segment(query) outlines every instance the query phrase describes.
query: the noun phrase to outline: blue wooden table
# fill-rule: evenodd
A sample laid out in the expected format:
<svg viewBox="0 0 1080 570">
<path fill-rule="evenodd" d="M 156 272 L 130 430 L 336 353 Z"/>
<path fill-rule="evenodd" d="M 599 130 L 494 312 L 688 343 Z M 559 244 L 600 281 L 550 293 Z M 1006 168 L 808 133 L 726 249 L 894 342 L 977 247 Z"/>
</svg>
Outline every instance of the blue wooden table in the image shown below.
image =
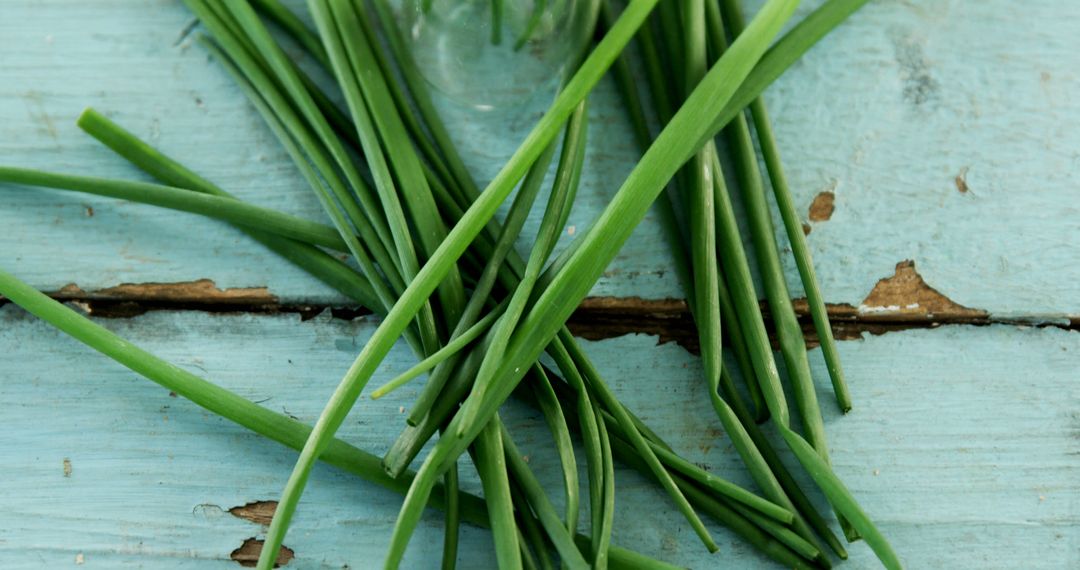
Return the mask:
<svg viewBox="0 0 1080 570">
<path fill-rule="evenodd" d="M 1056 2 L 874 0 L 767 91 L 784 157 L 830 309 L 843 326 L 841 346 L 856 407 L 844 417 L 825 407 L 835 467 L 911 568 L 1079 568 L 1080 558 L 1080 196 L 1079 4 Z M 296 454 L 236 427 L 147 382 L 9 305 L 0 305 L 0 501 L 0 568 L 234 568 L 266 530 L 262 501 L 277 499 Z M 0 266 L 38 287 L 67 299 L 136 344 L 256 401 L 310 423 L 377 322 L 372 318 L 342 319 L 320 310 L 346 301 L 230 228 L 198 217 L 74 194 L 1 187 Z M 0 163 L 141 180 L 141 175 L 76 129 L 74 119 L 91 105 L 244 199 L 319 220 L 321 212 L 282 151 L 226 74 L 193 41 L 190 14 L 175 0 L 6 0 L 0 4 Z M 686 311 L 658 225 L 647 218 L 597 285 L 583 312 L 623 323 L 616 328 L 588 327 L 587 350 L 624 400 L 689 458 L 741 483 L 748 481 L 707 404 L 696 358 L 677 343 L 661 343 Z M 289 568 L 366 568 L 379 564 L 401 497 L 326 467 L 317 468 L 288 538 Z M 719 526 L 714 531 L 722 550 L 709 556 L 662 494 L 634 472 L 619 470 L 615 542 L 690 567 L 768 568 L 772 565 Z M 631 169 L 637 154 L 610 83 L 604 81 L 593 98 L 588 166 L 570 228 L 585 228 Z M 479 114 L 443 101 L 442 108 L 473 172 L 482 183 L 494 174 L 544 108 L 539 99 L 511 111 Z M 385 450 L 402 426 L 415 386 L 376 402 L 362 399 L 340 435 L 377 454 Z M 509 404 L 506 419 L 540 476 L 553 484 L 558 476 L 542 419 L 526 407 Z M 408 567 L 431 568 L 440 556 L 441 517 L 429 512 L 409 550 Z M 492 564 L 487 531 L 469 528 L 463 531 L 462 568 Z M 413 363 L 402 347 L 392 353 L 375 384 Z M 870 550 L 858 543 L 845 568 L 876 567 Z M 817 350 L 811 355 L 823 403 L 832 399 Z M 478 492 L 477 479 L 466 472 L 464 487 Z M 798 278 L 788 255 L 789 283 Z"/>
</svg>

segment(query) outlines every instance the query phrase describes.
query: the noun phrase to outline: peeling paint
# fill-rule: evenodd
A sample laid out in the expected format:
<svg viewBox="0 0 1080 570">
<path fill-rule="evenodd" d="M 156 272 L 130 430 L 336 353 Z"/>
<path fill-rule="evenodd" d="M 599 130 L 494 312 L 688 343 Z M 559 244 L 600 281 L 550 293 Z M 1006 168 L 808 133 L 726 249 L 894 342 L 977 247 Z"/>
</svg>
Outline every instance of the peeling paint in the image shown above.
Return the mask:
<svg viewBox="0 0 1080 570">
<path fill-rule="evenodd" d="M 265 525 L 269 525 L 272 521 L 278 502 L 276 501 L 254 501 L 244 505 L 231 508 L 228 512 L 234 516 L 259 524 Z"/>
<path fill-rule="evenodd" d="M 816 196 L 810 206 L 808 215 L 810 220 L 816 222 L 826 221 L 830 219 L 834 212 L 835 208 L 835 194 L 831 191 L 823 191 Z"/>
<path fill-rule="evenodd" d="M 231 552 L 230 558 L 245 567 L 255 567 L 265 541 L 252 537 L 245 540 L 240 547 Z M 282 545 L 279 552 L 274 566 L 275 568 L 285 566 L 295 557 L 295 552 L 289 547 Z"/>
<path fill-rule="evenodd" d="M 180 303 L 275 304 L 278 298 L 271 294 L 267 287 L 232 288 L 222 289 L 218 288 L 212 279 L 200 279 L 195 281 L 168 283 L 124 283 L 113 287 L 87 292 L 74 283 L 66 285 L 53 295 L 60 299 L 72 299 L 146 301 Z"/>
<path fill-rule="evenodd" d="M 957 190 L 961 193 L 967 193 L 970 189 L 967 183 L 966 177 L 970 167 L 963 167 L 957 175 L 954 180 Z"/>
<path fill-rule="evenodd" d="M 989 316 L 986 311 L 966 307 L 955 302 L 926 283 L 915 267 L 915 262 L 910 259 L 897 263 L 894 275 L 880 280 L 858 307 L 857 316 L 866 318 L 887 317 L 891 320 L 976 320 L 985 319 Z"/>
</svg>

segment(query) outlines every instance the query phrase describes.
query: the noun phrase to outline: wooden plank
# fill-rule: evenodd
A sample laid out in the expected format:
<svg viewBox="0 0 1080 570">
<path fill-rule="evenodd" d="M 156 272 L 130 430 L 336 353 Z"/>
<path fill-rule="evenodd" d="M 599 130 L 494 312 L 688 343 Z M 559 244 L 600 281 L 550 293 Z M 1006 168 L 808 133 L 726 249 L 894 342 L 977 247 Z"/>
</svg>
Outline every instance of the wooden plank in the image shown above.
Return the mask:
<svg viewBox="0 0 1080 570">
<path fill-rule="evenodd" d="M 1080 281 L 1073 247 L 1080 238 L 1080 219 L 1072 183 L 1080 134 L 1066 126 L 1080 119 L 1067 94 L 1080 88 L 1080 78 L 1069 65 L 1080 44 L 1071 24 L 1080 16 L 1080 5 L 1043 0 L 1022 4 L 998 0 L 983 2 L 872 2 L 792 69 L 767 93 L 797 204 L 811 220 L 809 238 L 827 299 L 863 316 L 927 317 L 917 292 L 881 305 L 867 298 L 879 280 L 897 274 L 896 264 L 911 259 L 928 285 L 959 306 L 1001 317 L 1056 319 L 1080 315 Z M 72 121 L 85 106 L 93 105 L 247 200 L 317 218 L 319 210 L 271 136 L 221 69 L 190 41 L 190 17 L 179 3 L 162 0 L 140 3 L 115 0 L 35 2 L 5 1 L 0 26 L 0 154 L 4 163 L 107 176 L 139 176 L 75 129 Z M 335 295 L 229 229 L 211 222 L 134 205 L 52 192 L 32 193 L 2 188 L 5 206 L 0 212 L 0 263 L 46 291 L 74 282 L 87 291 L 140 282 L 171 283 L 211 279 L 219 289 L 261 287 L 287 303 L 335 302 Z M 636 153 L 610 83 L 604 81 L 593 98 L 589 163 L 577 209 L 568 223 L 583 231 L 631 169 Z M 472 113 L 443 100 L 442 107 L 478 181 L 490 178 L 545 107 L 543 93 L 507 112 Z M 655 220 L 647 219 L 594 289 L 593 295 L 655 300 L 682 297 Z M 791 259 L 785 259 L 791 282 L 796 281 Z M 802 14 L 821 3 L 805 1 Z M 490 89 L 512 89 L 493 81 Z"/>
<path fill-rule="evenodd" d="M 910 568 L 1074 568 L 1080 562 L 1080 447 L 1075 364 L 1080 334 L 1059 329 L 999 326 L 954 326 L 894 333 L 841 343 L 856 408 L 844 418 L 831 406 L 826 382 L 820 386 L 836 469 L 886 533 Z M 208 414 L 119 367 L 10 305 L 0 308 L 0 366 L 3 371 L 0 460 L 5 469 L 5 508 L 0 511 L 0 567 L 9 568 L 63 567 L 81 561 L 88 567 L 234 568 L 229 555 L 248 538 L 263 536 L 264 528 L 227 511 L 254 501 L 276 499 L 296 455 Z M 156 312 L 132 319 L 106 319 L 99 322 L 151 351 L 277 411 L 312 422 L 338 378 L 374 327 L 370 320 L 347 321 L 323 316 L 301 322 L 296 315 L 262 316 Z M 740 483 L 747 480 L 708 406 L 697 359 L 672 343 L 657 346 L 655 336 L 633 335 L 585 345 L 620 397 L 688 457 Z M 329 468 L 317 468 L 286 544 L 296 553 L 289 568 L 366 568 L 379 564 L 400 498 Z M 620 470 L 615 542 L 691 567 L 772 568 L 725 530 L 715 527 L 721 553 L 709 557 L 663 494 L 632 472 Z M 363 398 L 340 434 L 372 452 L 383 452 L 403 424 L 401 410 L 417 393 L 413 386 L 376 403 Z M 512 402 L 505 416 L 531 463 L 558 498 L 557 467 L 540 416 Z M 407 568 L 430 568 L 439 557 L 440 518 L 433 513 L 426 516 L 410 548 Z M 490 566 L 490 536 L 476 528 L 463 534 L 462 568 Z M 399 345 L 373 382 L 384 381 L 413 360 Z M 862 543 L 851 546 L 850 568 L 875 567 L 871 552 Z M 462 468 L 466 487 L 479 488 L 471 469 Z M 816 375 L 825 378 L 818 354 L 813 355 Z"/>
<path fill-rule="evenodd" d="M 85 106 L 96 107 L 189 166 L 246 199 L 314 219 L 322 218 L 320 207 L 260 119 L 222 69 L 185 35 L 192 18 L 180 3 L 162 1 L 152 6 L 106 1 L 94 3 L 62 2 L 41 6 L 31 2 L 9 2 L 0 30 L 0 52 L 21 54 L 19 60 L 0 61 L 0 151 L 6 163 L 114 177 L 140 178 L 139 174 L 77 130 L 73 122 Z M 171 283 L 211 279 L 220 289 L 268 286 L 273 295 L 289 303 L 342 301 L 340 297 L 277 259 L 235 231 L 217 223 L 140 206 L 56 192 L 17 192 L 4 188 L 8 204 L 0 220 L 8 228 L 0 238 L 0 262 L 44 290 L 57 290 L 72 282 L 89 292 L 125 283 Z M 612 87 L 606 84 L 594 108 L 596 131 L 590 161 L 599 167 L 587 174 L 579 209 L 568 225 L 584 229 L 632 166 L 636 148 L 616 106 Z M 515 117 L 457 114 L 451 129 L 460 137 L 466 158 L 481 183 L 486 182 L 523 137 L 546 104 L 539 96 Z M 655 223 L 640 229 L 595 293 L 615 296 L 630 283 L 645 282 L 648 298 L 681 296 L 669 273 L 666 249 Z M 77 255 L 66 256 L 63 271 L 56 272 L 57 249 L 79 243 Z M 539 211 L 524 231 L 530 240 L 539 224 Z M 562 247 L 571 241 L 570 232 L 562 238 Z"/>
</svg>

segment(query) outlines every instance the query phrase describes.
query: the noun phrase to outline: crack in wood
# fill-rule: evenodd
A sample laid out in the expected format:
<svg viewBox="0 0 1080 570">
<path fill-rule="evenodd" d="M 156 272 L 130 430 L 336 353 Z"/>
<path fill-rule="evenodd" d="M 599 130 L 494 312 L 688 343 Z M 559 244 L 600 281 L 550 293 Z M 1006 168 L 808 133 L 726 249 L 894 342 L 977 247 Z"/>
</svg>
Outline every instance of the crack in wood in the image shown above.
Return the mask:
<svg viewBox="0 0 1080 570">
<path fill-rule="evenodd" d="M 675 342 L 696 355 L 699 347 L 696 328 L 689 312 L 682 300 L 683 309 L 677 309 L 669 299 L 654 305 L 647 301 L 643 308 L 640 300 L 630 304 L 634 312 L 621 312 L 615 300 L 606 299 L 599 304 L 602 308 L 598 310 L 590 303 L 583 303 L 566 324 L 576 336 L 592 340 L 601 340 L 629 334 L 650 334 L 658 337 L 658 343 Z M 864 334 L 880 335 L 893 331 L 928 328 L 956 324 L 984 325 L 1007 322 L 1012 324 L 1016 321 L 996 321 L 987 317 L 977 318 L 949 318 L 933 320 L 919 319 L 890 319 L 879 314 L 867 319 L 848 304 L 834 305 L 829 304 L 827 308 L 832 326 L 834 338 L 840 341 L 861 339 Z M 811 319 L 805 299 L 795 299 L 793 303 L 808 348 L 818 347 L 820 343 Z M 761 310 L 774 348 L 778 349 L 768 306 L 762 301 Z"/>
<path fill-rule="evenodd" d="M 264 287 L 219 289 L 209 278 L 189 282 L 128 284 L 87 292 L 72 283 L 49 296 L 73 304 L 89 315 L 100 318 L 131 318 L 153 311 L 193 311 L 230 314 L 296 314 L 305 321 L 328 311 L 333 318 L 350 320 L 373 314 L 370 310 L 355 305 L 305 304 L 282 303 Z M 966 307 L 953 301 L 926 283 L 910 259 L 897 263 L 894 275 L 881 279 L 858 307 L 847 304 L 826 304 L 837 340 L 855 340 L 866 334 L 878 335 L 893 331 L 953 324 L 985 325 L 994 324 L 1020 324 L 1080 330 L 1080 316 L 1072 316 L 1061 322 L 1033 322 L 1022 319 L 994 319 L 985 311 Z M 693 352 L 698 351 L 697 333 L 686 302 L 681 299 L 649 299 L 607 296 L 586 298 L 566 323 L 575 335 L 592 340 L 601 340 L 629 334 L 655 335 L 660 343 L 675 342 Z M 808 347 L 818 346 L 818 339 L 810 318 L 806 299 L 793 299 L 793 306 L 802 325 Z M 762 301 L 761 310 L 771 332 L 771 320 L 767 304 Z M 0 306 L 9 302 L 0 296 Z"/>
</svg>

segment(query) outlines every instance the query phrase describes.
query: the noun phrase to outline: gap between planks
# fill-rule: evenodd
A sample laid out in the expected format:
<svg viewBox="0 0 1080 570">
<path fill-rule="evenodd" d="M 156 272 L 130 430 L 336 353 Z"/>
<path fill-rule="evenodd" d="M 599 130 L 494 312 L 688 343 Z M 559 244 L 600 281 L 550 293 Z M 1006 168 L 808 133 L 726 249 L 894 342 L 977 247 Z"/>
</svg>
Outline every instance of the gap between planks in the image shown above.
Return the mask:
<svg viewBox="0 0 1080 570">
<path fill-rule="evenodd" d="M 373 314 L 370 310 L 356 305 L 283 303 L 260 288 L 219 290 L 201 280 L 180 287 L 157 284 L 144 288 L 122 286 L 91 292 L 70 285 L 48 295 L 75 306 L 87 315 L 102 318 L 131 318 L 153 311 L 189 311 L 230 314 L 298 314 L 303 321 L 329 311 L 332 317 L 349 320 Z M 660 343 L 675 342 L 694 353 L 698 351 L 697 333 L 685 301 L 678 299 L 653 300 L 636 297 L 589 297 L 584 300 L 568 321 L 569 328 L 575 335 L 591 340 L 601 340 L 629 334 L 646 334 L 658 337 Z M 962 308 L 931 313 L 910 313 L 867 312 L 848 304 L 828 304 L 827 309 L 832 323 L 835 338 L 840 341 L 859 339 L 865 334 L 879 335 L 894 331 L 938 327 L 944 325 L 975 325 L 1008 324 L 1057 327 L 1069 330 L 1080 330 L 1080 317 L 1051 323 L 1022 319 L 996 319 L 982 312 Z M 819 344 L 804 298 L 792 301 L 802 326 L 808 348 Z M 768 321 L 770 317 L 767 304 L 761 302 L 762 314 Z M 0 296 L 0 307 L 10 302 Z"/>
</svg>

